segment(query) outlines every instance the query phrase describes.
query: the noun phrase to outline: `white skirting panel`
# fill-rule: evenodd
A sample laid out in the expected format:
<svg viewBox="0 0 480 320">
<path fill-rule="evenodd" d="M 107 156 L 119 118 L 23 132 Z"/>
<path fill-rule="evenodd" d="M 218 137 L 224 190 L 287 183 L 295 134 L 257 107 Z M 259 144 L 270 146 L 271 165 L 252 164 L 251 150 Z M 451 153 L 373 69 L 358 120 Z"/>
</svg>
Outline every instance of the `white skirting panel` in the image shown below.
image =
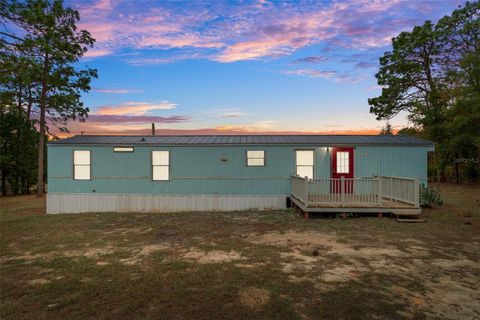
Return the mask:
<svg viewBox="0 0 480 320">
<path fill-rule="evenodd" d="M 286 209 L 286 196 L 250 196 L 228 195 L 144 195 L 122 194 L 65 194 L 55 193 L 53 194 L 47 194 L 47 213 L 51 214 L 62 213 L 103 212 L 176 212 L 199 211 L 241 211 L 257 209 Z"/>
</svg>

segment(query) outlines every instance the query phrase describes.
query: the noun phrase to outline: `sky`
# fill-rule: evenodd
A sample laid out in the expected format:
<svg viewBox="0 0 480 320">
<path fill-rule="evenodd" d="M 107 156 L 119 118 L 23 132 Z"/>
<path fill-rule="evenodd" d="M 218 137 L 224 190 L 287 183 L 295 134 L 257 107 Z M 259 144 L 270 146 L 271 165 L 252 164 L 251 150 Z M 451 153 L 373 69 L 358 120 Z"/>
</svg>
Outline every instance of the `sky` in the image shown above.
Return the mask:
<svg viewBox="0 0 480 320">
<path fill-rule="evenodd" d="M 92 90 L 81 97 L 90 112 L 86 123 L 70 122 L 70 134 L 149 134 L 152 121 L 156 124 L 156 134 L 376 134 L 386 122 L 377 120 L 369 112 L 368 98 L 378 96 L 382 90 L 376 85 L 375 74 L 379 68 L 378 58 L 391 49 L 391 38 L 428 20 L 435 21 L 454 10 L 462 1 L 454 0 L 419 1 L 415 0 L 282 1 L 202 1 L 107 0 L 79 1 L 65 2 L 80 12 L 79 28 L 88 30 L 96 40 L 96 45 L 78 62 L 78 67 L 98 68 L 99 78 L 92 81 Z M 409 125 L 404 113 L 389 121 L 397 129 Z"/>
</svg>

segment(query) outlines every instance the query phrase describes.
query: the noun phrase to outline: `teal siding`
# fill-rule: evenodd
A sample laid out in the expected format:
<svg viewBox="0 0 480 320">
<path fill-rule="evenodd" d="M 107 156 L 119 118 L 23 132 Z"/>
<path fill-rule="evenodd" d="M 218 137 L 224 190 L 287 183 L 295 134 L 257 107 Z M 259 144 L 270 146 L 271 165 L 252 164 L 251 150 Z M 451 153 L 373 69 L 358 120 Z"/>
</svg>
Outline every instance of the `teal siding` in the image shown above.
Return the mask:
<svg viewBox="0 0 480 320">
<path fill-rule="evenodd" d="M 48 155 L 48 192 L 53 193 L 93 193 L 166 194 L 229 195 L 288 195 L 290 191 L 289 177 L 295 172 L 295 149 L 315 149 L 315 164 L 314 173 L 316 178 L 330 178 L 330 155 L 326 147 L 268 146 L 249 147 L 245 146 L 183 146 L 161 147 L 136 146 L 133 153 L 113 153 L 113 146 L 103 146 L 79 147 L 50 145 Z M 426 148 L 418 147 L 357 147 L 355 153 L 355 176 L 360 177 L 378 174 L 418 177 L 422 180 L 426 180 Z M 170 150 L 170 181 L 151 181 L 151 154 L 151 150 Z M 91 181 L 73 180 L 73 171 L 72 156 L 75 149 L 91 150 Z M 246 167 L 246 150 L 266 150 L 265 167 Z"/>
<path fill-rule="evenodd" d="M 355 161 L 354 165 L 355 169 L 355 177 L 359 178 L 364 177 L 370 177 L 374 175 L 381 175 L 405 177 L 418 178 L 421 183 L 427 184 L 427 152 L 432 150 L 428 147 L 403 147 L 363 146 L 358 146 L 355 150 Z"/>
</svg>

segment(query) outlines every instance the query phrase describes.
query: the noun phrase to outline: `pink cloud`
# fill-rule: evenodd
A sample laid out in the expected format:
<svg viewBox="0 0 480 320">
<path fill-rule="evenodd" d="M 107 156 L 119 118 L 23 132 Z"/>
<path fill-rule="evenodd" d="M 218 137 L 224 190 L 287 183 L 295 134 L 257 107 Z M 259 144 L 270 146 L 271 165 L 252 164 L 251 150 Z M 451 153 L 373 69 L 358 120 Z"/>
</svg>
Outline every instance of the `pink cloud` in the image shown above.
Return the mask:
<svg viewBox="0 0 480 320">
<path fill-rule="evenodd" d="M 85 58 L 93 58 L 110 55 L 111 54 L 115 51 L 111 50 L 105 49 L 96 49 L 94 50 L 90 50 L 86 52 L 83 56 Z"/>
<path fill-rule="evenodd" d="M 170 123 L 182 123 L 190 121 L 191 117 L 187 116 L 180 116 L 176 115 L 172 116 L 141 116 L 119 115 L 105 115 L 91 114 L 85 121 L 85 122 L 71 121 L 68 126 L 70 134 L 57 133 L 59 136 L 64 137 L 73 134 L 87 133 L 90 134 L 139 134 L 150 133 L 150 124 L 155 123 L 159 125 Z"/>
<path fill-rule="evenodd" d="M 176 129 L 162 128 L 161 125 L 157 127 L 156 134 L 159 135 L 288 135 L 315 134 L 338 135 L 356 135 L 360 134 L 371 135 L 375 135 L 379 133 L 379 128 L 363 129 L 339 130 L 300 131 L 302 130 L 252 130 L 251 128 L 238 126 L 234 128 L 218 127 L 208 128 Z M 128 125 L 130 126 L 112 124 L 98 126 L 93 124 L 76 122 L 79 124 L 72 128 L 68 134 L 59 134 L 60 138 L 82 133 L 88 134 L 131 135 L 151 135 L 151 129 L 150 124 L 146 125 Z M 394 128 L 394 132 L 398 131 Z"/>
<path fill-rule="evenodd" d="M 90 123 L 103 124 L 107 125 L 112 124 L 122 123 L 123 124 L 127 123 L 134 124 L 141 124 L 143 125 L 153 123 L 176 123 L 189 121 L 191 117 L 185 116 L 140 116 L 118 115 L 109 115 L 93 114 L 88 117 L 86 121 Z"/>
<path fill-rule="evenodd" d="M 151 111 L 160 110 L 165 110 L 174 109 L 176 106 L 176 104 L 170 103 L 165 101 L 160 103 L 134 102 L 126 102 L 122 104 L 105 106 L 98 107 L 96 111 L 95 110 L 95 115 L 128 115 L 139 116 L 144 115 Z"/>
<path fill-rule="evenodd" d="M 202 2 L 191 2 L 186 5 L 168 6 L 163 3 L 146 2 L 141 5 L 131 2 L 101 0 L 88 5 L 83 3 L 77 6 L 80 11 L 82 19 L 80 27 L 89 30 L 97 40 L 98 53 L 89 53 L 89 57 L 98 57 L 110 54 L 124 48 L 180 49 L 172 55 L 183 54 L 183 58 L 203 58 L 223 62 L 231 62 L 287 55 L 301 48 L 327 41 L 341 47 L 360 49 L 378 48 L 389 44 L 392 36 L 415 23 L 415 20 L 402 18 L 406 11 L 415 12 L 417 7 L 422 5 L 414 1 L 400 0 L 348 0 L 341 2 L 323 2 L 301 5 L 285 2 L 268 2 L 229 4 L 214 2 L 207 6 Z M 150 57 L 139 57 L 145 60 L 129 61 L 133 65 L 156 64 L 180 59 L 173 57 Z M 425 10 L 433 10 L 441 4 L 421 7 Z M 191 48 L 199 49 L 199 52 L 183 52 Z"/>
</svg>

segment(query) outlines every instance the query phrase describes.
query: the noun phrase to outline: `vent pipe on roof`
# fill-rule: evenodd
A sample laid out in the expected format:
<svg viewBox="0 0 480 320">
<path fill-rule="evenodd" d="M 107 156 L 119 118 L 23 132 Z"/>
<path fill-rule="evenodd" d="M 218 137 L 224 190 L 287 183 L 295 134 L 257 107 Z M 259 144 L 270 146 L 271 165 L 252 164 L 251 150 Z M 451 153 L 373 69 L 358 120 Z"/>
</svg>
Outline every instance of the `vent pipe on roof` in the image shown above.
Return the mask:
<svg viewBox="0 0 480 320">
<path fill-rule="evenodd" d="M 152 123 L 152 136 L 155 136 L 155 125 L 156 124 Z"/>
</svg>

